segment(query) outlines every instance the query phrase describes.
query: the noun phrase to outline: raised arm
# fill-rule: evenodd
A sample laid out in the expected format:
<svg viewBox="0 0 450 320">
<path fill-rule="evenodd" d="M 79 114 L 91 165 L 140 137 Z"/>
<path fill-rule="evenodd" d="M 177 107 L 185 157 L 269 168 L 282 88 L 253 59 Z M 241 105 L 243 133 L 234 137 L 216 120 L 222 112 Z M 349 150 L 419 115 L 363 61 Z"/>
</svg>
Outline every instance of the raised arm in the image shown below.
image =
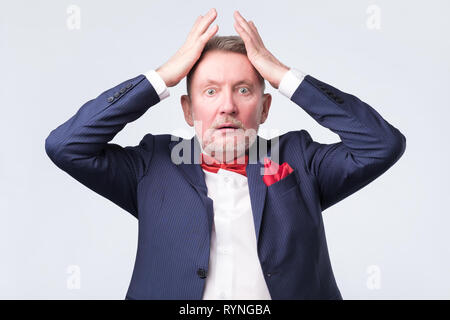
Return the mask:
<svg viewBox="0 0 450 320">
<path fill-rule="evenodd" d="M 150 134 L 145 136 L 138 146 L 124 148 L 116 144 L 108 143 L 126 124 L 135 120 L 145 113 L 149 107 L 159 102 L 159 96 L 145 76 L 140 75 L 103 92 L 97 97 L 87 102 L 68 120 L 50 132 L 45 141 L 45 149 L 49 157 L 58 167 L 89 188 L 110 200 L 137 217 L 136 189 L 138 180 L 144 175 L 152 154 L 153 146 L 153 138 Z"/>
<path fill-rule="evenodd" d="M 45 150 L 52 161 L 60 168 L 89 188 L 113 202 L 136 217 L 138 217 L 137 197 L 137 187 L 140 180 L 145 174 L 152 157 L 154 140 L 151 134 L 145 135 L 139 145 L 123 147 L 117 144 L 109 143 L 127 124 L 139 118 L 152 106 L 156 104 L 163 98 L 168 96 L 167 87 L 175 86 L 189 71 L 198 59 L 206 43 L 214 34 L 217 30 L 217 26 L 207 29 L 216 16 L 216 12 L 213 8 L 206 16 L 199 15 L 185 43 L 171 59 L 155 71 L 153 70 L 123 82 L 105 91 L 95 98 L 87 102 L 68 120 L 50 132 L 45 141 Z"/>
<path fill-rule="evenodd" d="M 301 135 L 300 140 L 302 144 L 303 156 L 306 166 L 316 178 L 319 186 L 322 211 L 367 185 L 386 171 L 403 155 L 406 147 L 406 138 L 399 130 L 390 124 L 376 111 L 370 106 L 355 96 L 341 91 L 307 74 L 290 99 L 300 106 L 321 125 L 328 128 L 340 136 L 341 142 L 330 144 L 322 144 L 314 141 L 306 130 L 302 130 L 293 133 Z"/>
<path fill-rule="evenodd" d="M 302 155 L 305 161 L 305 165 L 316 178 L 318 186 L 322 211 L 360 189 L 378 177 L 394 164 L 404 153 L 406 146 L 406 138 L 400 131 L 391 125 L 384 119 L 370 106 L 355 96 L 341 91 L 309 75 L 305 75 L 299 70 L 287 67 L 274 57 L 266 48 L 253 22 L 246 21 L 237 10 L 234 14 L 235 20 L 235 28 L 245 42 L 248 58 L 263 77 L 275 88 L 284 94 L 301 107 L 321 125 L 328 128 L 340 136 L 342 142 L 331 144 L 323 144 L 313 141 L 307 131 L 303 130 L 288 133 L 298 135 L 297 139 L 302 145 Z"/>
</svg>

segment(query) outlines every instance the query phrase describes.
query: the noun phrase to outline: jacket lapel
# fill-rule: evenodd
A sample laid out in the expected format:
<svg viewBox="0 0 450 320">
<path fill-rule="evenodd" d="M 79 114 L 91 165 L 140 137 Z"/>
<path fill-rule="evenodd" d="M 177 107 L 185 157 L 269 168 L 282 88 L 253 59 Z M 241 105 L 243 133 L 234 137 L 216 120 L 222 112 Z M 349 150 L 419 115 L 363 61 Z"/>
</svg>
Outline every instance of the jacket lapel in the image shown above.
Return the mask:
<svg viewBox="0 0 450 320">
<path fill-rule="evenodd" d="M 205 182 L 204 173 L 199 163 L 199 158 L 201 150 L 199 142 L 195 134 L 191 140 L 183 139 L 180 141 L 172 141 L 169 143 L 169 147 L 172 157 L 172 151 L 174 147 L 180 143 L 183 143 L 182 147 L 175 151 L 176 154 L 180 150 L 182 151 L 179 155 L 182 159 L 186 159 L 190 161 L 189 163 L 182 162 L 177 165 L 186 177 L 189 182 L 197 191 L 203 195 L 207 195 L 207 187 Z M 184 154 L 185 151 L 188 154 Z"/>
<path fill-rule="evenodd" d="M 250 198 L 253 216 L 257 245 L 259 242 L 259 233 L 261 226 L 263 211 L 264 211 L 267 188 L 263 180 L 264 168 L 264 157 L 270 154 L 270 147 L 267 143 L 268 141 L 262 137 L 258 136 L 255 143 L 250 147 L 249 154 L 249 162 L 246 168 Z M 268 153 L 265 148 L 261 148 L 261 146 L 267 146 Z"/>
<path fill-rule="evenodd" d="M 253 216 L 256 238 L 257 242 L 258 241 L 267 190 L 267 187 L 263 181 L 264 159 L 265 156 L 270 156 L 270 140 L 268 146 L 268 140 L 258 136 L 255 142 L 249 149 L 249 161 L 246 168 L 251 205 Z M 199 163 L 201 150 L 199 142 L 195 134 L 190 140 L 184 139 L 180 141 L 170 141 L 169 146 L 172 156 L 172 149 L 180 143 L 184 143 L 180 156 L 184 159 L 190 159 L 190 163 L 186 163 L 182 162 L 177 165 L 190 184 L 196 189 L 203 201 L 207 209 L 209 226 L 211 231 L 212 224 L 214 217 L 212 201 L 207 195 L 207 187 L 205 181 L 204 173 Z M 191 154 L 183 155 L 184 151 Z M 268 153 L 264 147 L 267 146 Z"/>
</svg>

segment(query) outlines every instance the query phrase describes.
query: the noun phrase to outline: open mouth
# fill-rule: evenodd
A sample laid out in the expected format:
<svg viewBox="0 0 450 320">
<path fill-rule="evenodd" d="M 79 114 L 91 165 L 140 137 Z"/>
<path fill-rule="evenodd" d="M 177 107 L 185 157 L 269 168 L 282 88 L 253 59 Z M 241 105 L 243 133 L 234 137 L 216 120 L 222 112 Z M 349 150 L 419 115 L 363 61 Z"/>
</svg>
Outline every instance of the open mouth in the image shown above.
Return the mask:
<svg viewBox="0 0 450 320">
<path fill-rule="evenodd" d="M 222 133 L 233 132 L 237 130 L 238 128 L 234 126 L 222 126 L 221 128 L 220 126 L 217 130 Z"/>
<path fill-rule="evenodd" d="M 221 125 L 216 129 L 221 130 L 225 130 L 230 131 L 234 130 L 238 128 L 239 127 L 233 124 L 227 123 Z"/>
</svg>

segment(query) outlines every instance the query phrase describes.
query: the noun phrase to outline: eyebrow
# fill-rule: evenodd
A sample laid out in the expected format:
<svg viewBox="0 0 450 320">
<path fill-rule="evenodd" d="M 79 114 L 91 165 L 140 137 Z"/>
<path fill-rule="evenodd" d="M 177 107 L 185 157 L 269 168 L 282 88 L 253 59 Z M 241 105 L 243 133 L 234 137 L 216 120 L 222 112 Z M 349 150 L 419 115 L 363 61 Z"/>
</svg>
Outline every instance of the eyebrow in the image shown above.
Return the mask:
<svg viewBox="0 0 450 320">
<path fill-rule="evenodd" d="M 220 82 L 212 79 L 207 79 L 202 83 L 202 87 L 203 86 L 210 84 L 221 84 Z M 252 81 L 248 80 L 241 80 L 237 82 L 234 85 L 246 84 L 253 87 L 254 85 Z"/>
</svg>

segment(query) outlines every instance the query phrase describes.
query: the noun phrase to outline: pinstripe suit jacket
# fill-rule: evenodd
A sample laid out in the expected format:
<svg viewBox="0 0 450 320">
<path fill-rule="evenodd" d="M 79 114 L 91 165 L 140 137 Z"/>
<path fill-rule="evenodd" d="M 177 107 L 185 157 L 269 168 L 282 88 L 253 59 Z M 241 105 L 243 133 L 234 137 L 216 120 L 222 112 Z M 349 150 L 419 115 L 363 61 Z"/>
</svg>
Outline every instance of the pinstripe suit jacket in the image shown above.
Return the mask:
<svg viewBox="0 0 450 320">
<path fill-rule="evenodd" d="M 137 119 L 160 100 L 157 93 L 144 75 L 139 75 L 103 92 L 97 97 L 87 102 L 68 120 L 50 132 L 45 141 L 45 151 L 55 164 L 75 179 L 97 193 L 110 200 L 137 218 L 139 226 L 137 254 L 133 273 L 126 299 L 201 299 L 207 275 L 210 250 L 210 237 L 213 220 L 213 202 L 208 196 L 203 172 L 199 164 L 193 163 L 200 150 L 197 138 L 178 141 L 165 134 L 160 135 L 146 134 L 138 145 L 123 147 L 109 142 L 128 123 Z M 259 137 L 251 148 L 260 157 L 247 165 L 248 183 L 257 242 L 258 256 L 272 299 L 342 299 L 331 268 L 322 217 L 322 211 L 367 185 L 391 167 L 404 153 L 406 142 L 404 135 L 380 116 L 373 108 L 359 99 L 307 74 L 290 99 L 318 122 L 340 136 L 341 142 L 330 144 L 315 143 L 306 130 L 290 131 L 278 137 L 279 163 L 287 162 L 294 170 L 290 175 L 268 187 L 264 184 L 261 174 L 264 156 L 269 155 L 275 143 Z M 179 152 L 187 161 L 177 164 L 171 160 L 171 152 Z M 261 154 L 264 144 L 268 144 L 268 154 Z"/>
</svg>

